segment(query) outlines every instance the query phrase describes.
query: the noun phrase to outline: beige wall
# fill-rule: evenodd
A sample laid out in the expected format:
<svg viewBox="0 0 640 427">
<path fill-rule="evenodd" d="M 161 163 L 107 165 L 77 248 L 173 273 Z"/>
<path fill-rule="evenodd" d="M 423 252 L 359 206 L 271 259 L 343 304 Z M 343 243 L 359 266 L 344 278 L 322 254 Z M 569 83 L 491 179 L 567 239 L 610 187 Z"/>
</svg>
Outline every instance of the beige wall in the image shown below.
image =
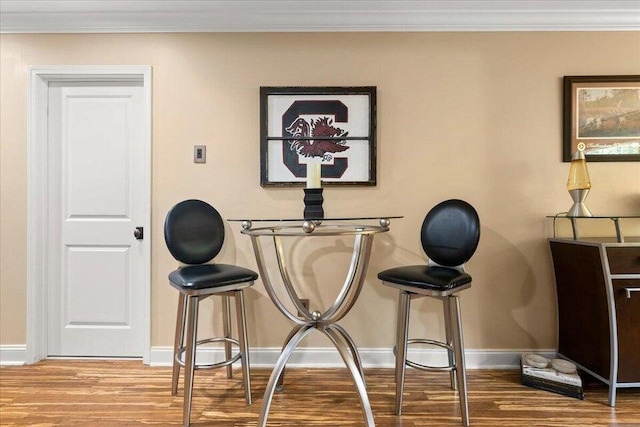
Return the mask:
<svg viewBox="0 0 640 427">
<path fill-rule="evenodd" d="M 392 222 L 391 232 L 377 237 L 365 289 L 356 306 L 343 323 L 361 347 L 390 347 L 394 337 L 396 293 L 380 285 L 376 271 L 400 264 L 423 262 L 417 232 L 426 210 L 445 198 L 464 198 L 476 206 L 482 221 L 482 236 L 478 252 L 468 265 L 475 285 L 461 296 L 467 349 L 554 348 L 556 339 L 554 282 L 545 238 L 551 234 L 547 215 L 567 210 L 571 203 L 565 188 L 568 164 L 561 162 L 561 84 L 563 75 L 640 74 L 640 32 L 568 33 L 462 33 L 232 34 L 0 35 L 0 134 L 0 344 L 25 344 L 26 312 L 26 110 L 29 65 L 99 64 L 151 65 L 153 69 L 152 310 L 152 346 L 170 346 L 177 294 L 166 283 L 166 274 L 176 266 L 163 244 L 162 224 L 166 211 L 181 198 L 198 197 L 213 203 L 225 217 L 299 215 L 303 207 L 300 188 L 266 189 L 259 187 L 259 86 L 378 86 L 378 185 L 373 188 L 326 188 L 325 211 L 328 215 L 384 214 L 405 216 Z M 640 163 L 593 163 L 589 165 L 593 186 L 587 202 L 594 213 L 640 213 Z M 252 346 L 279 347 L 289 327 L 267 299 L 261 282 L 248 293 Z M 333 283 L 343 271 L 327 267 L 341 258 L 330 253 L 313 262 L 311 270 L 317 272 L 319 289 L 301 291 L 304 295 L 328 304 Z M 239 235 L 239 225 L 229 223 L 227 245 L 218 260 L 256 267 L 247 236 Z M 415 332 L 441 325 L 438 303 L 420 300 L 413 308 L 424 312 L 412 321 Z M 192 145 L 208 145 L 207 165 L 192 164 Z M 330 345 L 318 337 L 310 338 L 310 345 Z M 309 275 L 299 267 L 297 275 Z"/>
</svg>

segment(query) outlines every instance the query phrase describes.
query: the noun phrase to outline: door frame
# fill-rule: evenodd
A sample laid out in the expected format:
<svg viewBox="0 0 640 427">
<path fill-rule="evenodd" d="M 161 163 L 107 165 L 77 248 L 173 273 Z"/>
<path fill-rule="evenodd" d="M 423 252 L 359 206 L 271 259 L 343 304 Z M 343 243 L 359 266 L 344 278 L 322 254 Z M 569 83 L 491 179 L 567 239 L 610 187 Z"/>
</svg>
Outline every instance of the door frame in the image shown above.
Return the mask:
<svg viewBox="0 0 640 427">
<path fill-rule="evenodd" d="M 149 364 L 151 344 L 151 318 L 151 274 L 151 135 L 152 112 L 151 87 L 151 66 L 30 66 L 29 73 L 27 123 L 27 274 L 26 289 L 27 305 L 26 328 L 26 363 L 34 363 L 47 357 L 48 313 L 48 293 L 50 282 L 47 274 L 50 260 L 48 236 L 50 202 L 48 196 L 47 176 L 48 172 L 48 91 L 50 82 L 133 81 L 143 82 L 143 140 L 145 157 L 143 166 L 144 176 L 144 217 L 141 225 L 148 231 L 143 242 L 143 301 L 141 302 L 143 311 L 143 363 Z"/>
</svg>

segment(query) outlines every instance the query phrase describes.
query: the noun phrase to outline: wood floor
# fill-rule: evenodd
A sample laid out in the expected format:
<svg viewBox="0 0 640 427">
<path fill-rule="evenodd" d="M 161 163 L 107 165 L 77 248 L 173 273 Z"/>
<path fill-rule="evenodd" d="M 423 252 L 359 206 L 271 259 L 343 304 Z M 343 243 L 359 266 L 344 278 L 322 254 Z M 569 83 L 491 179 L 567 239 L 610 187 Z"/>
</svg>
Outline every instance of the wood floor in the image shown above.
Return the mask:
<svg viewBox="0 0 640 427">
<path fill-rule="evenodd" d="M 145 366 L 139 361 L 87 361 L 47 360 L 31 366 L 0 368 L 0 426 L 103 426 L 182 425 L 182 390 L 176 397 L 170 394 L 171 369 Z M 519 371 L 470 370 L 468 374 L 469 406 L 472 426 L 640 426 L 640 389 L 619 390 L 616 409 L 606 406 L 607 390 L 597 382 L 587 384 L 584 401 L 536 390 L 519 385 Z M 270 412 L 268 426 L 363 426 L 362 410 L 347 369 L 288 369 L 284 391 L 275 395 Z M 461 426 L 456 393 L 448 388 L 448 375 L 408 370 L 403 414 L 400 418 L 393 414 L 394 392 L 392 369 L 368 369 L 365 374 L 376 425 L 380 427 Z M 270 372 L 265 369 L 253 369 L 252 374 L 254 404 L 245 406 L 240 369 L 235 370 L 234 379 L 227 379 L 224 370 L 196 371 L 192 424 L 196 426 L 256 426 L 262 397 Z"/>
</svg>

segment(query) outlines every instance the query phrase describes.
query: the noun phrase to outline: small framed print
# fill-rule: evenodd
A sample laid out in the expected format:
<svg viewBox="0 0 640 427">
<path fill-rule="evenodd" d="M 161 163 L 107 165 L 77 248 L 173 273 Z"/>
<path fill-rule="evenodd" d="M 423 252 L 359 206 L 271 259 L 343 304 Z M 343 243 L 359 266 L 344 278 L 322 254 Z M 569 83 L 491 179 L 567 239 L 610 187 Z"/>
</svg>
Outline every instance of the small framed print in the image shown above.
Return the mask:
<svg viewBox="0 0 640 427">
<path fill-rule="evenodd" d="M 320 163 L 320 173 L 322 185 L 355 185 L 376 186 L 376 87 L 260 87 L 260 138 L 261 186 L 291 186 L 304 185 L 307 177 L 307 164 L 311 162 Z"/>
<path fill-rule="evenodd" d="M 640 75 L 624 75 L 619 76 L 564 76 L 563 161 L 569 162 L 579 143 L 585 143 L 584 153 L 587 161 L 601 161 L 605 162 L 624 161 L 640 161 Z"/>
</svg>

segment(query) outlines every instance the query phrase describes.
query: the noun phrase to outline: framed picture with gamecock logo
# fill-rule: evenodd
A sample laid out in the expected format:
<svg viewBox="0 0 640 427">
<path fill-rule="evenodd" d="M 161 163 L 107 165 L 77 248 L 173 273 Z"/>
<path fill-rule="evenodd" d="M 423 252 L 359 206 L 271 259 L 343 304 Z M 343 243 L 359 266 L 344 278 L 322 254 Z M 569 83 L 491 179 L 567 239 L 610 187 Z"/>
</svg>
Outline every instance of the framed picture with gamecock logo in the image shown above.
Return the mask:
<svg viewBox="0 0 640 427">
<path fill-rule="evenodd" d="M 304 185 L 307 179 L 307 164 L 313 162 L 320 164 L 320 178 L 323 185 L 355 185 L 376 186 L 376 87 L 260 87 L 260 136 L 261 186 L 291 186 Z"/>
</svg>

